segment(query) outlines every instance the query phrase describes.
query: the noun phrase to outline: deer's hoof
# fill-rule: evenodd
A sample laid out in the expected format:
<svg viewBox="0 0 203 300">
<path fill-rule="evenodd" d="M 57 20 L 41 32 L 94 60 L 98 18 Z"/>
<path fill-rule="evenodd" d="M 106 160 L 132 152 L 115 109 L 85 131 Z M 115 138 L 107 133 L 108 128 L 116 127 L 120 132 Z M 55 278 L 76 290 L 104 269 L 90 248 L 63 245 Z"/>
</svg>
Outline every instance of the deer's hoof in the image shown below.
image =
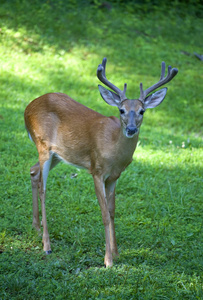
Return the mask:
<svg viewBox="0 0 203 300">
<path fill-rule="evenodd" d="M 46 255 L 48 255 L 52 253 L 52 250 L 47 250 L 49 251 L 45 251 Z"/>
</svg>

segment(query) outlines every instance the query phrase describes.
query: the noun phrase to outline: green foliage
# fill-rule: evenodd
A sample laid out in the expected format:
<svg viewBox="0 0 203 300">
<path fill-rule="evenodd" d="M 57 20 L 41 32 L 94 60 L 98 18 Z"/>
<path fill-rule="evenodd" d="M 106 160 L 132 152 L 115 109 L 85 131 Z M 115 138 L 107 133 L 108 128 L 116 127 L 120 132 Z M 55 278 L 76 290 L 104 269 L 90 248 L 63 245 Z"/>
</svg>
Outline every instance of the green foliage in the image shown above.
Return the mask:
<svg viewBox="0 0 203 300">
<path fill-rule="evenodd" d="M 0 8 L 1 25 L 0 32 L 0 82 L 1 86 L 0 95 L 0 174 L 1 198 L 0 227 L 0 299 L 203 299 L 202 218 L 202 201 L 203 197 L 202 178 L 203 173 L 202 134 L 203 123 L 202 110 L 202 63 L 192 53 L 202 54 L 202 21 L 199 10 L 201 2 L 172 1 L 158 6 L 156 1 L 143 1 L 142 6 L 139 1 L 65 1 L 2 1 Z M 140 80 L 146 88 L 159 79 L 161 60 L 179 69 L 178 76 L 168 85 L 169 91 L 161 107 L 146 112 L 138 146 L 132 163 L 119 179 L 117 187 L 116 230 L 120 256 L 112 269 L 103 269 L 104 243 L 104 230 L 91 176 L 84 171 L 60 164 L 49 176 L 47 191 L 47 213 L 53 253 L 46 257 L 42 251 L 41 238 L 31 227 L 32 219 L 31 188 L 28 169 L 37 161 L 37 152 L 34 146 L 28 139 L 24 128 L 23 113 L 26 106 L 31 100 L 47 92 L 64 92 L 80 102 L 106 115 L 118 115 L 117 110 L 105 104 L 100 97 L 97 87 L 96 68 L 104 56 L 108 57 L 107 70 L 109 79 L 122 88 L 124 82 L 128 83 L 127 96 L 138 98 Z M 77 172 L 78 176 L 74 178 L 70 175 Z"/>
</svg>

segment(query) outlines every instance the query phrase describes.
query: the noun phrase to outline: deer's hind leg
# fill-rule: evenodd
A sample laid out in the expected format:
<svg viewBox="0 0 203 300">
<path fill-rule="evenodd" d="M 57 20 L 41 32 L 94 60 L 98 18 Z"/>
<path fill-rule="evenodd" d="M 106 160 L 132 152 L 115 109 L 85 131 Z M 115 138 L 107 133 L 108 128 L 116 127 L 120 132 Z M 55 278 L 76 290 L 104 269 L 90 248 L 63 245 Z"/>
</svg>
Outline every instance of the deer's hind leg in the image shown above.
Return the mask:
<svg viewBox="0 0 203 300">
<path fill-rule="evenodd" d="M 54 153 L 50 153 L 49 155 L 50 156 L 39 153 L 39 158 L 40 164 L 39 162 L 40 168 L 40 180 L 39 195 L 41 202 L 42 217 L 43 233 L 43 241 L 42 239 L 43 245 L 43 250 L 47 253 L 45 254 L 50 254 L 51 252 L 51 248 L 50 239 L 48 231 L 48 226 L 47 221 L 45 204 L 46 194 L 46 187 L 49 171 L 53 168 L 58 164 L 60 160 Z"/>
<path fill-rule="evenodd" d="M 39 232 L 40 230 L 39 208 L 38 201 L 38 194 L 41 202 L 42 217 L 43 233 L 43 248 L 46 253 L 46 254 L 50 254 L 51 252 L 50 240 L 48 230 L 47 222 L 45 205 L 46 189 L 46 185 L 49 171 L 59 163 L 60 159 L 59 159 L 53 154 L 44 157 L 43 155 L 39 155 L 39 162 L 32 167 L 31 167 L 30 171 L 32 188 L 33 210 L 33 227 L 35 227 Z"/>
<path fill-rule="evenodd" d="M 40 226 L 39 211 L 38 200 L 38 196 L 40 185 L 40 165 L 38 161 L 34 166 L 31 167 L 30 171 L 32 190 L 33 210 L 33 221 L 32 226 L 38 230 L 36 231 L 40 231 Z"/>
</svg>

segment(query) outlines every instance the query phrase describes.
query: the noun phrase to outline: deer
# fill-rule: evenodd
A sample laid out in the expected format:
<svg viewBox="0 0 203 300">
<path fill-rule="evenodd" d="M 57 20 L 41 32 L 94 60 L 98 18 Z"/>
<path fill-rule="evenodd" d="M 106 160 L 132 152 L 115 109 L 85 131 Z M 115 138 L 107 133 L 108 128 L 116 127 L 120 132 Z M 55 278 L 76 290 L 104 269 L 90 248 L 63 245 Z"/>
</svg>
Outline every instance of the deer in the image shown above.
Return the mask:
<svg viewBox="0 0 203 300">
<path fill-rule="evenodd" d="M 28 104 L 25 110 L 24 116 L 26 129 L 31 140 L 35 143 L 39 156 L 39 160 L 30 170 L 32 191 L 33 211 L 33 227 L 40 232 L 40 223 L 38 201 L 38 194 L 40 199 L 41 203 L 43 233 L 42 237 L 43 249 L 47 255 L 51 253 L 51 247 L 46 215 L 45 205 L 46 187 L 49 171 L 55 167 L 60 161 L 85 169 L 92 175 L 96 194 L 101 211 L 105 232 L 105 249 L 104 266 L 111 267 L 115 258 L 119 256 L 116 238 L 114 221 L 115 213 L 115 193 L 116 183 L 121 174 L 132 161 L 133 155 L 137 145 L 140 128 L 143 120 L 143 116 L 146 109 L 154 108 L 160 104 L 164 99 L 167 91 L 166 87 L 156 91 L 155 90 L 172 80 L 178 72 L 177 68 L 168 67 L 168 72 L 165 77 L 165 61 L 161 65 L 161 76 L 158 82 L 145 90 L 140 82 L 140 95 L 138 99 L 128 99 L 126 95 L 127 83 L 123 84 L 125 89 L 121 90 L 112 83 L 106 77 L 106 64 L 107 60 L 105 57 L 97 69 L 97 77 L 108 89 L 99 84 L 98 87 L 101 95 L 104 101 L 111 106 L 115 106 L 119 109 L 120 115 L 120 119 L 114 116 L 107 117 L 93 110 L 74 100 L 67 95 L 62 93 L 48 93 L 37 98 Z"/>
</svg>

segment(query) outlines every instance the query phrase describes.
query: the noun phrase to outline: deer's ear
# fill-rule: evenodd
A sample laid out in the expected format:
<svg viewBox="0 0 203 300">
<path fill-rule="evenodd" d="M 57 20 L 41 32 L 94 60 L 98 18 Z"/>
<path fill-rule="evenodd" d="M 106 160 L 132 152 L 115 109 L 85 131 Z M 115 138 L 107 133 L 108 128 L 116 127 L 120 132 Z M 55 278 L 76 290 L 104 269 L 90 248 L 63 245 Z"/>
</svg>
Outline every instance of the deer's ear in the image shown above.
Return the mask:
<svg viewBox="0 0 203 300">
<path fill-rule="evenodd" d="M 101 95 L 105 102 L 112 106 L 116 106 L 118 107 L 121 101 L 120 97 L 115 93 L 107 89 L 100 85 L 98 85 L 99 90 Z"/>
<path fill-rule="evenodd" d="M 167 88 L 164 88 L 150 95 L 145 99 L 144 103 L 145 109 L 152 108 L 156 107 L 157 106 L 164 100 L 167 90 Z"/>
</svg>

